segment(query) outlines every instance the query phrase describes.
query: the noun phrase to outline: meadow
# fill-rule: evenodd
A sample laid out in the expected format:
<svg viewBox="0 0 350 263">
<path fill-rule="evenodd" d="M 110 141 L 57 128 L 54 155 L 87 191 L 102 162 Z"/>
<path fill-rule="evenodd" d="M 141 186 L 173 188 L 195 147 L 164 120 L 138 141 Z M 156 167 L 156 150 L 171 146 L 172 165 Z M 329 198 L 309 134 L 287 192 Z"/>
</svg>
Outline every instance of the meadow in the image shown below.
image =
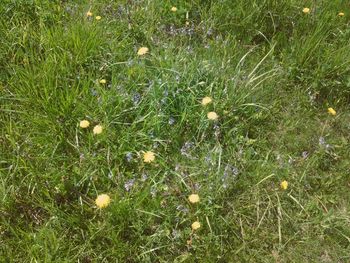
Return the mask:
<svg viewBox="0 0 350 263">
<path fill-rule="evenodd" d="M 350 262 L 350 6 L 347 1 L 237 0 L 152 1 L 148 0 L 1 0 L 0 9 L 0 262 L 277 262 Z"/>
</svg>

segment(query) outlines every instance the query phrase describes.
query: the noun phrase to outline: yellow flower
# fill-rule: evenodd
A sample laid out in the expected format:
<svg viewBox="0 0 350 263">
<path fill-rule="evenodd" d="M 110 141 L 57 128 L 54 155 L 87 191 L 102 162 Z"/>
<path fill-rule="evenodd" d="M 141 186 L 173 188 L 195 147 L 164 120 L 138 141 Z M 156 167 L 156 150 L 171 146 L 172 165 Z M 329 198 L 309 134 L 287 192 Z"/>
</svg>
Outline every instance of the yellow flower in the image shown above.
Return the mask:
<svg viewBox="0 0 350 263">
<path fill-rule="evenodd" d="M 208 97 L 204 97 L 202 100 L 201 104 L 204 106 L 208 105 L 208 104 L 212 103 L 212 98 L 207 96 Z"/>
<path fill-rule="evenodd" d="M 101 16 L 96 16 L 95 19 L 97 20 L 101 20 Z"/>
<path fill-rule="evenodd" d="M 200 222 L 196 221 L 192 223 L 191 227 L 194 231 L 199 229 L 201 226 Z"/>
<path fill-rule="evenodd" d="M 106 80 L 104 79 L 102 79 L 98 82 L 101 84 L 106 84 Z"/>
<path fill-rule="evenodd" d="M 88 11 L 86 14 L 87 17 L 90 17 L 94 14 L 92 12 Z"/>
<path fill-rule="evenodd" d="M 346 13 L 340 12 L 339 11 L 338 16 L 343 17 L 345 14 Z"/>
<path fill-rule="evenodd" d="M 80 127 L 83 128 L 87 128 L 91 125 L 90 124 L 88 120 L 84 120 L 80 121 Z"/>
<path fill-rule="evenodd" d="M 189 26 L 190 24 L 189 20 L 188 22 L 187 20 L 185 23 L 186 26 Z"/>
<path fill-rule="evenodd" d="M 328 108 L 328 113 L 334 116 L 336 115 L 336 111 L 332 108 L 330 108 L 332 107 Z"/>
<path fill-rule="evenodd" d="M 306 8 L 303 8 L 302 12 L 303 10 L 303 13 L 308 14 L 310 13 L 310 8 L 304 7 Z"/>
<path fill-rule="evenodd" d="M 210 120 L 217 120 L 219 116 L 218 116 L 216 112 L 210 112 L 207 114 L 207 118 Z"/>
<path fill-rule="evenodd" d="M 152 151 L 148 151 L 143 154 L 143 159 L 145 163 L 149 163 L 155 160 L 155 155 Z"/>
<path fill-rule="evenodd" d="M 193 203 L 198 203 L 200 200 L 200 198 L 198 194 L 191 194 L 188 198 L 189 202 L 195 204 Z"/>
<path fill-rule="evenodd" d="M 177 11 L 177 7 L 173 6 L 171 9 L 172 12 L 176 12 Z"/>
<path fill-rule="evenodd" d="M 288 182 L 285 180 L 281 182 L 280 185 L 281 189 L 286 190 L 287 190 L 288 186 Z"/>
<path fill-rule="evenodd" d="M 107 207 L 110 203 L 111 199 L 110 198 L 107 194 L 100 194 L 102 195 L 98 195 L 95 201 L 95 203 L 98 208 L 103 208 Z"/>
<path fill-rule="evenodd" d="M 139 48 L 139 49 L 137 53 L 137 55 L 141 56 L 147 54 L 149 51 L 150 50 L 146 47 L 143 47 Z"/>
<path fill-rule="evenodd" d="M 93 133 L 96 135 L 101 134 L 103 130 L 103 127 L 100 125 L 96 125 L 93 129 Z"/>
</svg>

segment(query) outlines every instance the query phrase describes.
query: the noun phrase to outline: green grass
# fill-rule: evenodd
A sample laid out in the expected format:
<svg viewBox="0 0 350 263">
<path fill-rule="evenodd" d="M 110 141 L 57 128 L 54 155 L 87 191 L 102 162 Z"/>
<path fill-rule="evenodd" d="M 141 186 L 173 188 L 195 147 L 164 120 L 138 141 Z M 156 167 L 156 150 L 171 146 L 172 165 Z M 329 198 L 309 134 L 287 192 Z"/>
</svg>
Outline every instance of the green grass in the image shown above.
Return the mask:
<svg viewBox="0 0 350 263">
<path fill-rule="evenodd" d="M 346 1 L 280 1 L 267 0 L 169 1 L 91 1 L 5 0 L 0 3 L 1 19 L 0 78 L 0 262 L 350 262 L 350 109 L 350 10 Z M 112 200 L 106 209 L 97 209 L 93 200 L 101 193 L 109 194 Z M 150 150 L 156 154 L 156 160 L 149 164 L 143 163 L 142 152 Z M 199 193 L 201 200 L 199 204 L 190 204 L 186 198 L 192 193 Z M 105 127 L 102 134 L 94 135 L 91 130 L 97 123 Z M 140 58 L 136 51 L 143 46 L 149 47 L 149 53 Z M 204 96 L 213 97 L 213 103 L 204 107 L 200 103 Z M 208 121 L 208 111 L 215 111 L 219 116 L 218 121 Z M 79 122 L 85 118 L 91 122 L 89 129 L 80 129 Z M 198 220 L 201 224 L 200 230 L 192 231 L 191 224 Z M 288 189 L 284 191 L 279 187 L 282 180 L 288 180 Z M 326 112 L 331 106 L 338 112 L 335 117 Z M 303 14 L 302 9 L 307 6 L 311 8 L 311 14 Z M 92 19 L 85 16 L 89 9 L 93 14 Z M 177 6 L 177 12 L 170 12 L 171 6 Z M 107 79 L 107 84 L 100 84 L 99 79 Z M 337 16 L 340 11 L 345 13 L 344 17 Z"/>
</svg>

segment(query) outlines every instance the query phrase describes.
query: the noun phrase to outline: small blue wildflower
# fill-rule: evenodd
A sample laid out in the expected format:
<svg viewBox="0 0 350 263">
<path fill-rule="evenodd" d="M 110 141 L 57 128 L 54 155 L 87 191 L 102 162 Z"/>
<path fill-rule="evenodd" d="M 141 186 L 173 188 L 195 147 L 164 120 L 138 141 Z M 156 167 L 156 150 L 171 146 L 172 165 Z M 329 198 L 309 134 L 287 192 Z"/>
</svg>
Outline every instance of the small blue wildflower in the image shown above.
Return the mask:
<svg viewBox="0 0 350 263">
<path fill-rule="evenodd" d="M 148 179 L 148 178 L 147 174 L 143 173 L 141 176 L 141 181 L 144 182 Z"/>
<path fill-rule="evenodd" d="M 198 183 L 195 183 L 194 186 L 195 191 L 198 191 L 201 187 L 202 186 Z"/>
<path fill-rule="evenodd" d="M 168 123 L 170 124 L 168 125 L 173 125 L 175 122 L 175 118 L 174 117 L 170 117 Z"/>
<path fill-rule="evenodd" d="M 133 158 L 133 156 L 131 152 L 128 152 L 126 155 L 126 160 L 129 162 L 131 162 Z"/>
<path fill-rule="evenodd" d="M 93 96 L 97 96 L 98 94 L 98 93 L 95 89 L 91 88 L 90 91 Z"/>
<path fill-rule="evenodd" d="M 157 142 L 156 141 L 153 145 L 153 149 L 157 149 L 159 147 L 159 143 Z"/>
<path fill-rule="evenodd" d="M 185 143 L 182 147 L 180 151 L 181 151 L 181 154 L 187 157 L 191 157 L 190 153 L 188 152 L 194 147 L 194 143 L 190 142 L 185 142 Z"/>
<path fill-rule="evenodd" d="M 178 205 L 176 209 L 179 211 L 180 211 L 186 214 L 189 212 L 188 208 L 182 205 Z"/>
<path fill-rule="evenodd" d="M 233 166 L 228 164 L 228 165 L 225 166 L 224 172 L 223 176 L 221 180 L 222 180 L 223 185 L 222 185 L 225 190 L 227 188 L 229 183 L 232 183 L 239 173 L 239 171 L 237 167 Z"/>
<path fill-rule="evenodd" d="M 174 229 L 173 228 L 172 235 L 174 239 L 178 239 L 181 235 L 180 235 L 179 231 L 178 231 Z"/>
<path fill-rule="evenodd" d="M 212 159 L 210 155 L 211 154 L 207 154 L 206 158 L 205 156 L 205 160 L 209 165 L 211 163 Z"/>
<path fill-rule="evenodd" d="M 135 182 L 135 179 L 131 179 L 127 181 L 124 185 L 124 186 L 127 192 L 128 191 L 129 192 L 133 186 Z"/>
<path fill-rule="evenodd" d="M 141 97 L 140 93 L 136 93 L 134 94 L 132 99 L 135 106 L 140 102 L 141 98 Z"/>
<path fill-rule="evenodd" d="M 305 159 L 308 158 L 309 154 L 307 151 L 303 151 L 302 153 L 302 157 Z"/>
<path fill-rule="evenodd" d="M 324 137 L 320 137 L 319 140 L 319 145 L 324 146 L 325 146 L 326 142 Z"/>
</svg>

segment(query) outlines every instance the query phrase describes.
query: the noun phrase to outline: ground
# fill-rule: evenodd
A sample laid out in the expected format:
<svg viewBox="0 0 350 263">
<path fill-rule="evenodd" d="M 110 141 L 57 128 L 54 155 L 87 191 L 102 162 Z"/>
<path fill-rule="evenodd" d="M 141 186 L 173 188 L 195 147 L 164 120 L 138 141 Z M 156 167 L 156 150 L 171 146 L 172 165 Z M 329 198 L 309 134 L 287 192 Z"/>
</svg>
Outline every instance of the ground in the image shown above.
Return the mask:
<svg viewBox="0 0 350 263">
<path fill-rule="evenodd" d="M 282 1 L 264 0 L 178 1 L 107 0 L 95 1 L 3 0 L 0 4 L 1 17 L 0 76 L 0 262 L 350 262 L 350 51 L 350 8 L 346 1 Z M 198 198 L 187 198 L 192 194 L 198 194 L 199 202 L 189 202 Z"/>
</svg>

